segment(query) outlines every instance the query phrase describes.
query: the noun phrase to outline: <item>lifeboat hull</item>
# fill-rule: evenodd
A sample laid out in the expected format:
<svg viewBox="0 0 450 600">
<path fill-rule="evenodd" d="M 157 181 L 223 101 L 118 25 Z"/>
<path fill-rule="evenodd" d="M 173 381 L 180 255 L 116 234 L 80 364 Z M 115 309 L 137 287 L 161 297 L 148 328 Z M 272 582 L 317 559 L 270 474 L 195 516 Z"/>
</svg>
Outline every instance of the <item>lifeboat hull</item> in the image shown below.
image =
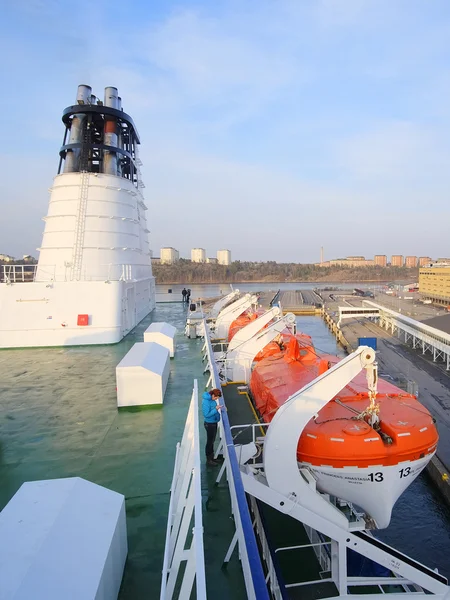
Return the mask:
<svg viewBox="0 0 450 600">
<path fill-rule="evenodd" d="M 307 466 L 315 476 L 317 489 L 322 492 L 348 501 L 358 506 L 371 516 L 379 529 L 386 528 L 389 524 L 393 508 L 397 500 L 427 465 L 434 453 L 415 461 L 407 461 L 396 465 L 386 466 L 375 466 L 367 468 L 355 468 L 349 467 L 339 468 L 323 466 L 319 467 L 302 463 L 298 465 L 303 467 Z"/>
<path fill-rule="evenodd" d="M 368 396 L 366 374 L 362 371 L 332 399 L 305 425 L 300 436 L 297 452 L 298 465 L 308 467 L 315 477 L 318 490 L 357 505 L 375 521 L 378 528 L 388 527 L 394 503 L 429 462 L 436 451 L 438 434 L 431 415 L 414 397 L 382 379 L 378 380 L 377 401 L 378 428 L 371 427 L 363 417 L 370 401 Z M 250 381 L 250 389 L 255 406 L 265 422 L 270 422 L 279 408 L 296 392 L 325 372 L 340 360 L 334 356 L 316 354 L 310 341 L 291 336 L 278 350 L 266 347 L 254 364 Z"/>
</svg>

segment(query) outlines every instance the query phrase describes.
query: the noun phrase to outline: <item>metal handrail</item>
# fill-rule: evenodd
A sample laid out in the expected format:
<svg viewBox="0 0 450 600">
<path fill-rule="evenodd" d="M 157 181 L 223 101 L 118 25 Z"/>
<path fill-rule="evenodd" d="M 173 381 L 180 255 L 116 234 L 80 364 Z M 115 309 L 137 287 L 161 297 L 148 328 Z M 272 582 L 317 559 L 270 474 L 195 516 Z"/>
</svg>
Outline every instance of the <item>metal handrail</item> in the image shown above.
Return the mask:
<svg viewBox="0 0 450 600">
<path fill-rule="evenodd" d="M 198 405 L 198 383 L 195 379 L 191 400 L 181 443 L 177 443 L 174 471 L 171 485 L 162 574 L 160 600 L 172 600 L 176 597 L 180 600 L 188 600 L 191 596 L 195 577 L 196 595 L 197 600 L 206 600 L 206 588 L 203 535 L 200 451 Z M 189 549 L 185 548 L 189 534 L 193 514 L 192 540 Z M 181 586 L 178 592 L 178 576 L 182 571 Z M 184 561 L 186 565 L 183 572 L 181 565 Z"/>
<path fill-rule="evenodd" d="M 219 423 L 219 429 L 222 440 L 227 466 L 227 477 L 238 539 L 245 584 L 248 598 L 260 600 L 269 600 L 269 596 L 248 506 L 232 436 L 227 411 L 222 411 L 222 417 Z M 205 343 L 209 362 L 212 385 L 216 388 L 221 390 L 221 385 L 214 358 L 209 332 L 206 326 L 206 321 L 204 318 Z"/>
<path fill-rule="evenodd" d="M 15 283 L 36 281 L 37 276 L 39 282 L 70 281 L 71 278 L 68 264 L 64 274 L 56 275 L 56 265 L 26 264 L 14 264 L 9 263 L 0 265 L 0 282 Z M 151 268 L 150 265 L 129 264 L 115 263 L 105 263 L 97 266 L 96 271 L 91 271 L 83 270 L 83 281 L 132 281 L 136 279 L 135 270 L 143 268 Z"/>
</svg>

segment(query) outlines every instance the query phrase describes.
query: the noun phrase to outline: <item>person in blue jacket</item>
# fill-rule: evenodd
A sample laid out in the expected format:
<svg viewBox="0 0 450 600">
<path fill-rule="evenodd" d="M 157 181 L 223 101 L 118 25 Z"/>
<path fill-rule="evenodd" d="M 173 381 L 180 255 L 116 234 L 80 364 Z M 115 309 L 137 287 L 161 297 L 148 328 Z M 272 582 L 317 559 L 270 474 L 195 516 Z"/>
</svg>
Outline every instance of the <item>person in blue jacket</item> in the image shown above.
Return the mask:
<svg viewBox="0 0 450 600">
<path fill-rule="evenodd" d="M 211 466 L 215 466 L 219 464 L 214 458 L 214 443 L 216 436 L 218 423 L 220 420 L 220 410 L 225 407 L 217 402 L 222 396 L 220 389 L 213 389 L 204 393 L 202 399 L 202 408 L 204 419 L 204 425 L 207 435 L 207 440 L 205 449 L 207 464 Z"/>
</svg>

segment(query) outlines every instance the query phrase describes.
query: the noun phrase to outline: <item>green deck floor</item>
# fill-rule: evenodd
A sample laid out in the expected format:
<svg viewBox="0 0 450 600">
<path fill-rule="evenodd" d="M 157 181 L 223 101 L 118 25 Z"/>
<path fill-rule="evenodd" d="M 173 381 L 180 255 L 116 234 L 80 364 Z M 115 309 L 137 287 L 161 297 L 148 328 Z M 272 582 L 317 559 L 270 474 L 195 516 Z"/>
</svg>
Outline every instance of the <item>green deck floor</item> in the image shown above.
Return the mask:
<svg viewBox="0 0 450 600">
<path fill-rule="evenodd" d="M 201 341 L 184 338 L 185 308 L 180 304 L 162 304 L 119 344 L 109 346 L 0 350 L 0 510 L 6 504 L 25 481 L 78 476 L 124 494 L 126 501 L 129 552 L 120 596 L 120 600 L 136 600 L 159 597 L 170 484 L 172 476 L 176 443 L 181 439 L 194 379 L 199 379 L 199 390 L 203 391 L 205 380 L 201 358 Z M 171 360 L 171 371 L 163 407 L 117 410 L 116 401 L 115 367 L 134 343 L 143 340 L 143 332 L 152 321 L 167 321 L 178 328 L 176 357 Z M 230 511 L 228 490 L 214 486 L 215 469 L 205 469 L 202 478 L 206 557 L 209 597 L 220 599 L 245 598 L 243 583 L 236 552 L 226 571 L 220 568 L 234 531 Z"/>
</svg>

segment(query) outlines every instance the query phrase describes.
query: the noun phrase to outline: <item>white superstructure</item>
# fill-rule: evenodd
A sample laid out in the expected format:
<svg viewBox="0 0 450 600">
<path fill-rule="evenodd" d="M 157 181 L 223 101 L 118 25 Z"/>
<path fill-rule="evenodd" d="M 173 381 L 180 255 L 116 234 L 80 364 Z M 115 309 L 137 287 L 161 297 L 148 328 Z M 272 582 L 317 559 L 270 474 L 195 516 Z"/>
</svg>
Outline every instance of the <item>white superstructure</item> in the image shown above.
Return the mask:
<svg viewBox="0 0 450 600">
<path fill-rule="evenodd" d="M 139 137 L 132 119 L 122 109 L 116 88 L 106 88 L 104 102 L 98 102 L 89 86 L 79 86 L 76 105 L 67 108 L 62 116 L 66 129 L 58 174 L 53 183 L 38 264 L 33 274 L 28 270 L 25 274 L 22 265 L 4 267 L 0 287 L 0 347 L 47 346 L 115 343 L 119 341 L 153 309 L 155 304 L 155 283 L 152 273 L 145 205 L 143 197 L 138 154 Z"/>
<path fill-rule="evenodd" d="M 201 248 L 195 248 L 191 249 L 191 260 L 192 262 L 201 263 L 205 263 L 206 261 L 206 254 L 205 249 Z"/>
<path fill-rule="evenodd" d="M 178 261 L 179 259 L 179 251 L 174 248 L 170 247 L 160 248 L 160 263 L 163 264 L 172 264 Z"/>
<path fill-rule="evenodd" d="M 231 263 L 231 254 L 230 250 L 218 250 L 217 253 L 217 260 L 218 264 L 225 265 L 230 265 Z"/>
</svg>

